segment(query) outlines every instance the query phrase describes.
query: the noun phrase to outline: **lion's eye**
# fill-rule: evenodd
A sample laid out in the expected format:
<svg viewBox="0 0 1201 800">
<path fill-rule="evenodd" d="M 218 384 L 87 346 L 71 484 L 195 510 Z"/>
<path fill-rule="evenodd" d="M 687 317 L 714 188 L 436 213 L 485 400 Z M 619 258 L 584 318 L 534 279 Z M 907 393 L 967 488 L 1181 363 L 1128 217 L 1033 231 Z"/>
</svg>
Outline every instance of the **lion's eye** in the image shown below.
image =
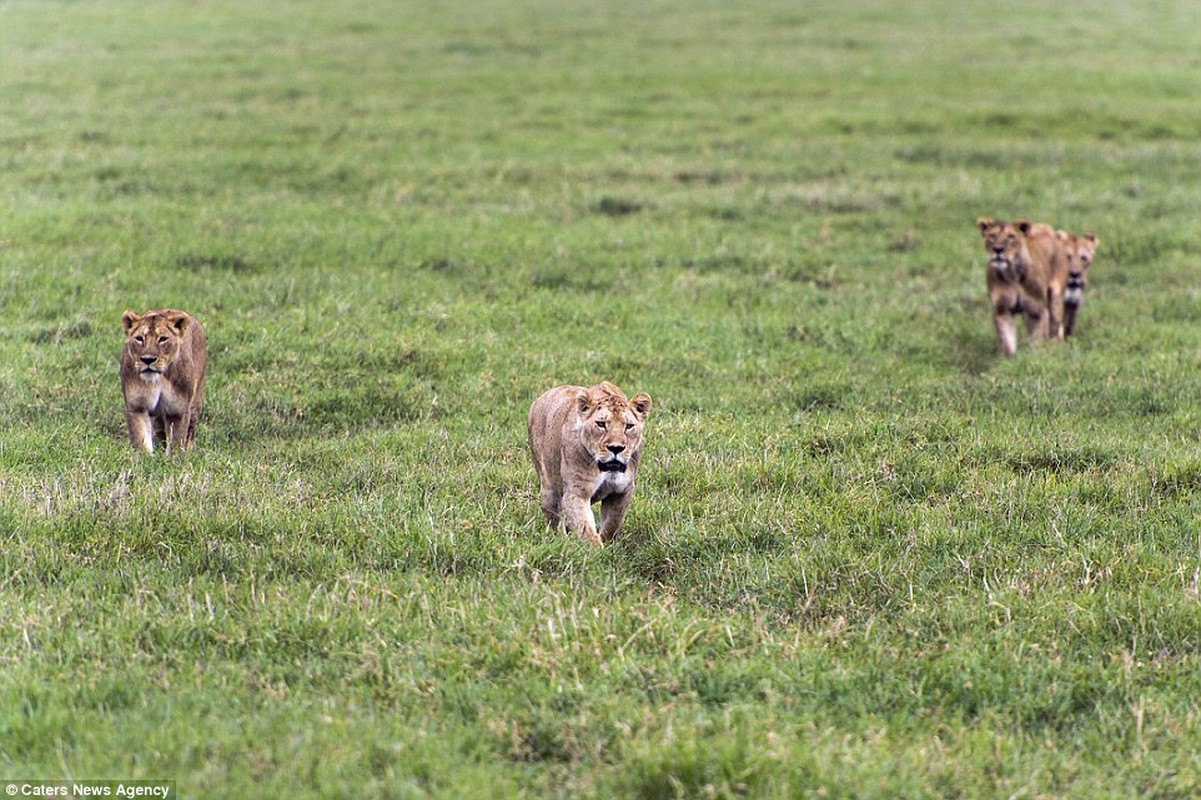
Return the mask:
<svg viewBox="0 0 1201 800">
<path fill-rule="evenodd" d="M 134 337 L 134 341 L 138 344 L 140 345 L 144 343 L 144 337 L 140 335 L 138 335 Z"/>
<path fill-rule="evenodd" d="M 634 423 L 626 423 L 625 425 L 625 429 L 627 432 L 631 431 L 634 427 Z"/>
<path fill-rule="evenodd" d="M 601 420 L 596 420 L 596 424 L 598 428 L 604 430 L 606 427 L 606 422 Z"/>
<path fill-rule="evenodd" d="M 160 336 L 157 342 L 161 345 L 165 344 L 169 341 L 169 337 L 165 336 Z"/>
</svg>

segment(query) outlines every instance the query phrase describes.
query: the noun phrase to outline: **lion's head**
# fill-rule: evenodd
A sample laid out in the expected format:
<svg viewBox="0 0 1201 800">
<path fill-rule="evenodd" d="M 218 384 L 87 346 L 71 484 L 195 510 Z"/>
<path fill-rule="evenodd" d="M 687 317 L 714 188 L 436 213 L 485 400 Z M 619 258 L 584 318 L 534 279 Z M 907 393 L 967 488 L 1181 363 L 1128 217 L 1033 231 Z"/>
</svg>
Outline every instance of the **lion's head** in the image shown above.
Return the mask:
<svg viewBox="0 0 1201 800">
<path fill-rule="evenodd" d="M 619 388 L 608 382 L 603 382 L 595 386 L 580 391 L 577 398 L 577 408 L 581 429 L 581 441 L 601 472 L 625 472 L 630 461 L 637 458 L 641 447 L 643 426 L 651 406 L 651 398 L 645 393 L 640 393 L 628 400 Z"/>
<path fill-rule="evenodd" d="M 193 320 L 185 312 L 169 309 L 161 311 L 153 311 L 141 316 L 132 311 L 125 311 L 122 320 L 126 334 L 125 348 L 132 364 L 143 379 L 152 380 L 166 371 L 179 355 L 181 340 Z"/>
<path fill-rule="evenodd" d="M 1069 277 L 1083 278 L 1091 265 L 1098 242 L 1097 238 L 1092 232 L 1083 235 L 1070 237 L 1067 249 L 1067 254 L 1069 270 Z"/>
<path fill-rule="evenodd" d="M 1098 241 L 1094 234 L 1090 233 L 1079 236 L 1074 236 L 1064 232 L 1062 237 L 1068 265 L 1068 276 L 1065 302 L 1072 305 L 1080 305 L 1082 298 L 1083 292 L 1087 284 L 1087 272 L 1091 265 Z"/>
<path fill-rule="evenodd" d="M 999 275 L 1007 279 L 1020 278 L 1030 262 L 1030 256 L 1026 243 L 1026 235 L 1034 225 L 1030 220 L 1023 218 L 1011 223 L 990 218 L 982 218 L 976 221 L 983 238 L 985 249 L 989 256 L 988 267 Z"/>
</svg>

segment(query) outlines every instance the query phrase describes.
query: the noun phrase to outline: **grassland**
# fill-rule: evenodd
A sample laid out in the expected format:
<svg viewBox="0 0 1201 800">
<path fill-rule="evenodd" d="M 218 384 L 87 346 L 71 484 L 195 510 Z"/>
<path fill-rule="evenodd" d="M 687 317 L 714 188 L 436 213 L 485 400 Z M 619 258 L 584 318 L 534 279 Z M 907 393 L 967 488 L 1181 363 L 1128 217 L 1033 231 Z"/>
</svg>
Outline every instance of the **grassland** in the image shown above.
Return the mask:
<svg viewBox="0 0 1201 800">
<path fill-rule="evenodd" d="M 507 0 L 467 3 L 2 0 L 0 17 L 0 778 L 173 778 L 184 797 L 1196 797 L 1201 788 L 1201 297 L 1196 268 L 1201 245 L 1201 9 L 1194 2 L 786 2 Z M 552 384 L 607 379 L 654 397 L 640 486 L 621 541 L 600 551 L 543 528 L 522 428 L 530 399 Z M 1102 239 L 1076 338 L 1000 358 L 988 315 L 976 216 L 1031 216 Z M 195 453 L 136 459 L 124 439 L 116 365 L 123 309 L 188 308 L 210 331 L 209 401 Z"/>
</svg>

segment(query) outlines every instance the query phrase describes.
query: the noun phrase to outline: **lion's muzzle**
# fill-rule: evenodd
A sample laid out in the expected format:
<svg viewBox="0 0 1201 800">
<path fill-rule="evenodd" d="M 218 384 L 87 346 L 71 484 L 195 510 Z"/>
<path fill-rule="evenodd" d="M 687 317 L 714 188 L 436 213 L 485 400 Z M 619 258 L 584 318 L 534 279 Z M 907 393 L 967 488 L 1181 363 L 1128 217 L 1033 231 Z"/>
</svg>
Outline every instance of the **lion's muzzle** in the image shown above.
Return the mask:
<svg viewBox="0 0 1201 800">
<path fill-rule="evenodd" d="M 1070 307 L 1077 307 L 1082 304 L 1085 285 L 1083 274 L 1079 272 L 1073 271 L 1070 272 L 1064 296 L 1064 304 Z"/>
</svg>

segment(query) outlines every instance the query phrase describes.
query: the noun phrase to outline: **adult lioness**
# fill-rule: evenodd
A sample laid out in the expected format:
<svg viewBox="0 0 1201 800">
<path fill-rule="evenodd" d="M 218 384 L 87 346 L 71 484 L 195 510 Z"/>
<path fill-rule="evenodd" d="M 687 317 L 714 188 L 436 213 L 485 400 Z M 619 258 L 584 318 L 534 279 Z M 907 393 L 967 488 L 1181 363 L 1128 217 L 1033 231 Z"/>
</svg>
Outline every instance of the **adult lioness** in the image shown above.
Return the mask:
<svg viewBox="0 0 1201 800">
<path fill-rule="evenodd" d="M 563 526 L 595 545 L 610 540 L 618 531 L 632 497 L 640 458 L 643 426 L 651 407 L 651 398 L 643 392 L 628 400 L 619 388 L 607 381 L 588 388 L 565 385 L 549 390 L 532 403 L 527 420 L 528 440 L 540 484 L 542 509 L 550 526 Z M 599 501 L 601 505 L 601 523 L 599 533 L 591 505 Z"/>
<path fill-rule="evenodd" d="M 1083 294 L 1087 284 L 1087 273 L 1092 263 L 1098 240 L 1094 234 L 1088 233 L 1081 236 L 1075 236 L 1059 230 L 1066 254 L 1068 272 L 1064 300 L 1064 321 L 1065 335 L 1071 335 L 1074 329 L 1078 312 L 1083 300 Z"/>
<path fill-rule="evenodd" d="M 186 312 L 174 309 L 148 310 L 143 316 L 127 310 L 122 317 L 126 338 L 120 361 L 120 371 L 128 432 L 132 447 L 152 453 L 155 441 L 169 449 L 186 450 L 194 439 L 203 403 L 203 386 L 207 356 L 204 330 L 200 323 Z"/>
<path fill-rule="evenodd" d="M 985 217 L 977 220 L 989 259 L 986 280 L 994 317 L 994 323 L 1002 353 L 1010 357 L 1016 350 L 1015 314 L 1024 315 L 1027 332 L 1034 343 L 1050 337 L 1063 338 L 1063 300 L 1067 276 L 1065 248 L 1055 230 L 1047 225 L 1021 218 L 1011 223 Z"/>
</svg>

